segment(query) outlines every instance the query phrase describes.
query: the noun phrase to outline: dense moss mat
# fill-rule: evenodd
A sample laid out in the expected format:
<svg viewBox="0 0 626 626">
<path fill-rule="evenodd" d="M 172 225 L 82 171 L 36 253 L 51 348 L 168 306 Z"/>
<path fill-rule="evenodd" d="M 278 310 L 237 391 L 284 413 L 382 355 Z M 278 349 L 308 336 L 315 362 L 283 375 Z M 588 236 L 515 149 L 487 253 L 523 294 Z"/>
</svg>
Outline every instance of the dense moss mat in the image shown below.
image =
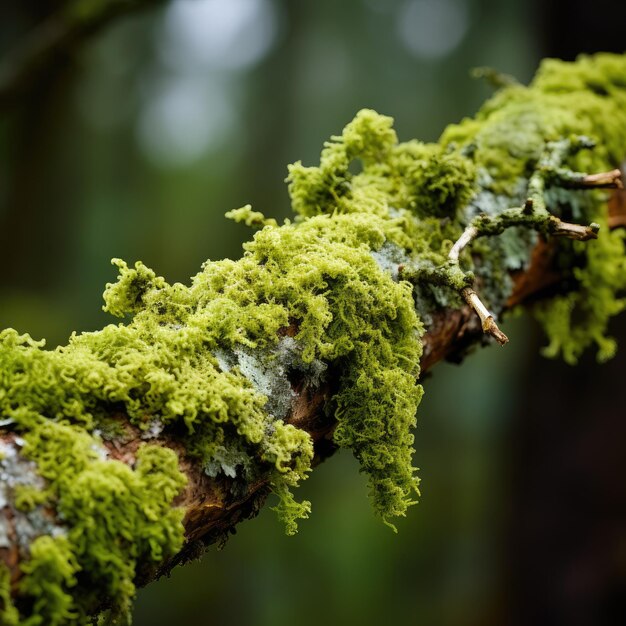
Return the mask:
<svg viewBox="0 0 626 626">
<path fill-rule="evenodd" d="M 0 333 L 0 417 L 3 431 L 15 433 L 3 444 L 0 468 L 6 483 L 2 497 L 28 530 L 21 539 L 21 576 L 12 602 L 8 570 L 0 568 L 0 615 L 4 624 L 83 624 L 104 607 L 111 622 L 127 615 L 139 566 L 144 574 L 180 549 L 183 541 L 182 511 L 173 504 L 185 484 L 176 452 L 151 440 L 162 434 L 177 440 L 210 477 L 227 476 L 234 494 L 244 493 L 248 483 L 264 477 L 280 500 L 276 509 L 291 534 L 298 518 L 309 516 L 310 503 L 296 501 L 292 492 L 312 467 L 313 447 L 308 434 L 285 422 L 294 394 L 290 382 L 295 376 L 313 389 L 325 380 L 336 392 L 326 409 L 336 417 L 335 443 L 352 450 L 368 478 L 374 510 L 389 525 L 417 499 L 418 482 L 412 462 L 414 417 L 423 391 L 418 383 L 421 337 L 435 310 L 461 305 L 457 289 L 428 278 L 447 263 L 448 250 L 474 216 L 524 204 L 528 181 L 549 141 L 582 134 L 596 140 L 597 148 L 578 152 L 563 166 L 582 171 L 603 171 L 617 166 L 626 152 L 626 56 L 602 55 L 581 58 L 574 64 L 545 61 L 530 87 L 511 85 L 498 92 L 473 119 L 447 128 L 439 144 L 399 143 L 390 118 L 365 109 L 338 135 L 325 144 L 318 167 L 290 166 L 288 184 L 296 219 L 281 225 L 246 206 L 228 215 L 258 230 L 238 261 L 208 262 L 189 285 L 171 284 L 138 261 L 132 268 L 117 259 L 118 280 L 105 289 L 105 310 L 124 320 L 97 332 L 72 336 L 67 346 L 46 352 L 42 343 L 9 329 Z M 601 223 L 600 239 L 586 244 L 560 241 L 558 258 L 572 291 L 536 308 L 550 338 L 549 353 L 573 362 L 591 343 L 598 343 L 600 359 L 610 357 L 615 346 L 606 336 L 607 319 L 622 309 L 626 274 L 622 235 L 606 230 L 606 193 L 573 191 L 553 183 L 545 194 L 550 211 L 570 221 Z M 510 271 L 524 266 L 537 236 L 517 228 L 489 240 L 479 240 L 461 256 L 464 276 L 478 275 L 483 297 L 494 310 L 501 310 L 511 290 Z M 120 414 L 141 431 L 146 440 L 128 464 L 109 458 L 103 441 L 120 435 Z M 417 281 L 402 281 L 401 267 L 410 269 Z"/>
</svg>

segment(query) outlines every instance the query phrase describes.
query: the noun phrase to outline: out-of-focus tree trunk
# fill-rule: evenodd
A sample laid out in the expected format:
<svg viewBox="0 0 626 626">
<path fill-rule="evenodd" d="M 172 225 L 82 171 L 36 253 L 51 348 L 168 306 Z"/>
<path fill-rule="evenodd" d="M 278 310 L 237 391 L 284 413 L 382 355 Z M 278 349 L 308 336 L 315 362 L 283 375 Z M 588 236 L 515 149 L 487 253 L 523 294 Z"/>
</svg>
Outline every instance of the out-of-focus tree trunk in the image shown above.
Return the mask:
<svg viewBox="0 0 626 626">
<path fill-rule="evenodd" d="M 531 394 L 520 394 L 521 401 L 514 409 L 509 445 L 510 505 L 501 563 L 505 585 L 505 613 L 501 622 L 515 626 L 544 623 L 548 626 L 615 626 L 626 622 L 626 486 L 623 478 L 626 474 L 626 401 L 623 392 L 626 367 L 626 321 L 619 317 L 611 327 L 621 346 L 617 358 L 600 366 L 587 356 L 577 368 L 539 357 L 537 350 L 530 350 L 521 387 L 533 390 Z M 592 4 L 584 0 L 575 0 L 565 5 L 553 2 L 538 6 L 542 55 L 571 59 L 582 52 L 623 51 L 626 32 L 626 5 L 608 0 Z M 533 340 L 538 349 L 542 341 L 537 334 Z"/>
</svg>

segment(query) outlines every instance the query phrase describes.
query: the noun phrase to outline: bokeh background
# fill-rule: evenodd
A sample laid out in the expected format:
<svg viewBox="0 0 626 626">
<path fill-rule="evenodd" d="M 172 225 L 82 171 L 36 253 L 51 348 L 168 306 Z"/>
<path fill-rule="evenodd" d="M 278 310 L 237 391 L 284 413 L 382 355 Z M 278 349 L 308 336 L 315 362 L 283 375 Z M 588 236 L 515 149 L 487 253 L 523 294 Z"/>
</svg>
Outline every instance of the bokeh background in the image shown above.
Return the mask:
<svg viewBox="0 0 626 626">
<path fill-rule="evenodd" d="M 171 281 L 186 281 L 207 258 L 237 257 L 250 232 L 222 218 L 225 211 L 249 203 L 267 215 L 282 218 L 290 213 L 284 178 L 288 162 L 316 163 L 323 141 L 343 127 L 361 107 L 370 107 L 393 116 L 401 139 L 435 140 L 446 125 L 474 112 L 491 90 L 468 76 L 472 66 L 491 66 L 527 81 L 544 55 L 573 59 L 578 52 L 624 51 L 625 3 L 607 1 L 562 3 L 534 0 L 184 0 L 153 2 L 143 11 L 114 19 L 109 26 L 47 58 L 15 93 L 2 92 L 15 57 L 9 53 L 68 6 L 87 10 L 101 0 L 3 0 L 0 9 L 0 92 L 0 327 L 11 326 L 57 346 L 73 331 L 95 330 L 111 320 L 100 311 L 103 285 L 116 277 L 110 258 L 140 259 Z M 612 363 L 598 367 L 589 355 L 577 369 L 540 359 L 541 334 L 530 320 L 515 319 L 505 328 L 513 340 L 503 351 L 493 347 L 474 353 L 461 367 L 441 363 L 427 381 L 416 433 L 416 462 L 421 468 L 423 498 L 394 534 L 372 516 L 356 463 L 343 452 L 318 467 L 298 494 L 313 501 L 313 514 L 294 539 L 286 537 L 270 509 L 240 526 L 223 551 L 213 548 L 199 561 L 138 593 L 135 626 L 378 624 L 622 626 L 626 621 L 626 418 L 624 386 L 626 335 L 624 318 L 614 324 L 624 349 Z"/>
</svg>

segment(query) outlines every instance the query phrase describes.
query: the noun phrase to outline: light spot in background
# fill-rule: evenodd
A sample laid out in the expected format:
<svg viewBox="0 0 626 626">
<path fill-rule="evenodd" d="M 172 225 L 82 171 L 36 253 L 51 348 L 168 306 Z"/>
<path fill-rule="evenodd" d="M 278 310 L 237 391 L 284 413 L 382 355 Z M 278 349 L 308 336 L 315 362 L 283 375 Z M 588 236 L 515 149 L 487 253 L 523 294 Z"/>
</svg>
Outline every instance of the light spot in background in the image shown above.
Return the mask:
<svg viewBox="0 0 626 626">
<path fill-rule="evenodd" d="M 436 59 L 445 57 L 454 51 L 462 41 L 467 32 L 469 25 L 469 17 L 466 5 L 460 0 L 410 0 L 398 9 L 396 17 L 396 27 L 399 38 L 410 53 L 419 58 L 428 59 Z"/>
<path fill-rule="evenodd" d="M 213 148 L 217 147 L 233 129 L 235 118 L 226 90 L 218 81 L 204 82 L 196 81 L 189 77 L 176 77 L 168 80 L 148 95 L 139 122 L 137 131 L 140 145 L 150 159 L 162 166 L 182 166 L 191 163 Z"/>
<path fill-rule="evenodd" d="M 257 63 L 268 53 L 276 39 L 278 31 L 278 16 L 274 3 L 270 0 L 174 0 L 166 12 L 164 26 L 164 41 L 161 51 L 166 64 L 173 68 L 188 68 L 192 65 L 215 69 L 238 70 L 250 67 Z"/>
<path fill-rule="evenodd" d="M 160 63 L 165 67 L 146 77 L 137 132 L 140 145 L 150 159 L 161 166 L 177 167 L 189 165 L 224 143 L 230 143 L 237 130 L 239 85 L 245 80 L 244 71 L 258 64 L 270 51 L 276 40 L 279 29 L 280 15 L 273 0 L 174 0 L 164 12 L 162 25 L 155 37 Z M 162 75 L 155 85 L 152 76 Z"/>
</svg>

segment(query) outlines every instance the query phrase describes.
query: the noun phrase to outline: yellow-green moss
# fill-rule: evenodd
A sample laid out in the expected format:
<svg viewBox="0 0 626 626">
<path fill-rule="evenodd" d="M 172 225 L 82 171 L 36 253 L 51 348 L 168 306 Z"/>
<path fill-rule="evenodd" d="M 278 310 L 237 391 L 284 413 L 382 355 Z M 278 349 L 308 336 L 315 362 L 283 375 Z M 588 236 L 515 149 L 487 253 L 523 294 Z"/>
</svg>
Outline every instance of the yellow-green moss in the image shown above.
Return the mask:
<svg viewBox="0 0 626 626">
<path fill-rule="evenodd" d="M 108 460 L 98 439 L 80 427 L 31 414 L 26 421 L 24 414 L 17 421 L 25 430 L 22 454 L 37 463 L 38 472 L 46 481 L 46 489 L 35 498 L 27 500 L 29 507 L 45 504 L 55 508 L 60 522 L 56 536 L 42 535 L 28 545 L 31 557 L 21 563 L 22 577 L 19 588 L 20 606 L 29 607 L 32 614 L 22 623 L 36 625 L 84 624 L 103 607 L 108 607 L 114 615 L 128 612 L 135 592 L 134 581 L 138 562 L 143 568 L 156 567 L 168 556 L 173 556 L 183 545 L 182 510 L 172 507 L 172 502 L 185 484 L 185 477 L 178 469 L 177 456 L 171 449 L 145 444 L 138 449 L 133 469 L 120 461 Z"/>
<path fill-rule="evenodd" d="M 442 145 L 459 149 L 471 156 L 477 167 L 482 195 L 475 203 L 482 210 L 489 210 L 496 197 L 508 197 L 513 205 L 523 202 L 526 181 L 544 151 L 546 142 L 574 136 L 587 136 L 596 143 L 595 147 L 574 153 L 565 164 L 574 170 L 591 173 L 606 171 L 620 166 L 626 156 L 626 55 L 599 54 L 592 56 L 581 56 L 574 64 L 550 59 L 543 61 L 530 87 L 515 85 L 505 87 L 483 106 L 475 118 L 447 128 L 441 139 Z M 563 269 L 566 274 L 573 266 L 575 282 L 570 293 L 539 305 L 535 311 L 551 342 L 544 352 L 549 356 L 562 355 L 567 362 L 574 363 L 585 349 L 595 343 L 599 347 L 598 360 L 604 360 L 614 354 L 614 343 L 605 337 L 609 319 L 624 307 L 619 295 L 626 289 L 622 235 L 608 232 L 606 193 L 549 188 L 546 195 L 550 211 L 568 221 L 603 224 L 598 240 L 587 244 L 561 242 Z M 492 264 L 488 263 L 483 279 L 494 273 Z"/>
<path fill-rule="evenodd" d="M 147 433 L 156 421 L 167 432 L 176 434 L 199 463 L 208 465 L 229 450 L 229 471 L 244 482 L 264 473 L 281 501 L 277 509 L 290 533 L 295 531 L 295 518 L 308 516 L 309 503 L 297 504 L 289 491 L 309 472 L 313 451 L 309 435 L 266 411 L 267 400 L 244 374 L 243 358 L 253 358 L 271 368 L 279 342 L 278 330 L 296 322 L 298 355 L 288 367 L 305 369 L 315 362 L 326 362 L 340 378 L 333 404 L 337 407 L 337 441 L 353 449 L 369 476 L 376 510 L 386 519 L 403 514 L 418 486 L 410 463 L 412 436 L 409 432 L 422 391 L 417 384 L 421 326 L 415 313 L 410 284 L 396 282 L 380 268 L 371 253 L 402 232 L 395 221 L 362 212 L 335 216 L 317 216 L 297 225 L 267 226 L 246 246 L 242 260 L 207 263 L 189 286 L 170 285 L 139 263 L 132 269 L 119 260 L 120 278 L 105 291 L 105 308 L 119 315 L 134 315 L 131 322 L 72 337 L 68 345 L 53 351 L 9 329 L 0 335 L 1 410 L 25 440 L 22 454 L 36 463 L 40 475 L 47 480 L 45 503 L 56 508 L 81 574 L 76 586 L 70 579 L 56 582 L 57 598 L 74 597 L 69 610 L 78 613 L 78 624 L 104 600 L 119 612 L 125 612 L 134 593 L 133 580 L 137 563 L 158 562 L 181 547 L 180 512 L 171 505 L 182 484 L 173 451 L 151 445 L 140 449 L 135 469 L 105 458 L 96 432 L 109 413 L 120 410 Z M 231 368 L 219 364 L 220 351 L 241 359 Z M 153 472 L 144 473 L 145 456 L 161 455 Z M 159 478 L 154 485 L 145 483 L 153 474 Z"/>
<path fill-rule="evenodd" d="M 19 608 L 24 624 L 85 624 L 93 612 L 109 606 L 113 618 L 129 609 L 138 565 L 150 569 L 178 550 L 183 542 L 182 512 L 172 505 L 184 482 L 174 451 L 153 444 L 141 446 L 133 467 L 107 458 L 100 438 L 111 435 L 111 415 L 123 414 L 150 439 L 162 432 L 177 439 L 209 476 L 225 475 L 235 495 L 260 478 L 267 482 L 280 500 L 276 509 L 292 534 L 297 520 L 310 514 L 309 502 L 296 503 L 292 491 L 307 475 L 314 454 L 310 436 L 284 421 L 295 393 L 288 384 L 295 372 L 311 388 L 326 380 L 335 393 L 325 409 L 336 416 L 335 443 L 352 450 L 368 478 L 374 508 L 387 524 L 405 513 L 419 493 L 412 461 L 415 414 L 423 391 L 418 382 L 422 327 L 441 306 L 459 306 L 458 290 L 475 270 L 491 308 L 502 308 L 511 289 L 510 270 L 524 267 L 534 240 L 518 228 L 464 252 L 456 280 L 437 281 L 454 241 L 478 213 L 496 214 L 525 199 L 529 177 L 548 141 L 583 134 L 596 139 L 598 147 L 578 152 L 566 165 L 579 170 L 598 171 L 614 167 L 626 152 L 626 57 L 602 55 L 571 65 L 547 61 L 530 87 L 506 86 L 475 117 L 446 130 L 440 144 L 398 143 L 391 119 L 366 109 L 326 144 L 318 167 L 290 166 L 288 183 L 296 220 L 281 225 L 246 206 L 229 216 L 258 230 L 240 260 L 207 262 L 189 285 L 171 284 L 138 261 L 133 268 L 117 259 L 118 280 L 105 288 L 105 310 L 124 320 L 98 332 L 72 336 L 67 346 L 48 351 L 29 337 L 8 329 L 0 334 L 0 414 L 5 425 L 23 438 L 22 454 L 34 463 L 47 485 L 40 495 L 20 486 L 11 505 L 27 516 L 45 506 L 57 513 L 58 530 L 32 541 L 15 607 L 9 602 L 8 577 L 0 571 L 0 594 L 6 623 L 13 625 Z M 610 356 L 614 345 L 604 337 L 608 318 L 625 306 L 619 295 L 626 285 L 622 236 L 603 230 L 597 242 L 561 245 L 563 272 L 575 283 L 573 292 L 543 307 L 539 314 L 552 340 L 548 351 L 573 361 L 591 341 L 600 344 L 602 358 Z M 572 221 L 605 223 L 603 195 L 553 187 L 546 191 L 547 209 Z M 295 329 L 295 336 L 284 337 L 286 328 Z"/>
<path fill-rule="evenodd" d="M 45 535 L 39 537 L 32 542 L 30 548 L 30 560 L 22 564 L 21 568 L 24 575 L 20 583 L 20 593 L 32 600 L 32 616 L 22 623 L 30 626 L 59 626 L 77 621 L 81 617 L 75 599 L 69 592 L 77 583 L 76 575 L 80 568 L 70 542 L 65 536 L 53 537 Z"/>
<path fill-rule="evenodd" d="M 11 587 L 10 572 L 4 562 L 0 562 L 0 623 L 4 626 L 18 626 L 20 618 L 19 613 L 13 602 L 11 591 Z"/>
</svg>

